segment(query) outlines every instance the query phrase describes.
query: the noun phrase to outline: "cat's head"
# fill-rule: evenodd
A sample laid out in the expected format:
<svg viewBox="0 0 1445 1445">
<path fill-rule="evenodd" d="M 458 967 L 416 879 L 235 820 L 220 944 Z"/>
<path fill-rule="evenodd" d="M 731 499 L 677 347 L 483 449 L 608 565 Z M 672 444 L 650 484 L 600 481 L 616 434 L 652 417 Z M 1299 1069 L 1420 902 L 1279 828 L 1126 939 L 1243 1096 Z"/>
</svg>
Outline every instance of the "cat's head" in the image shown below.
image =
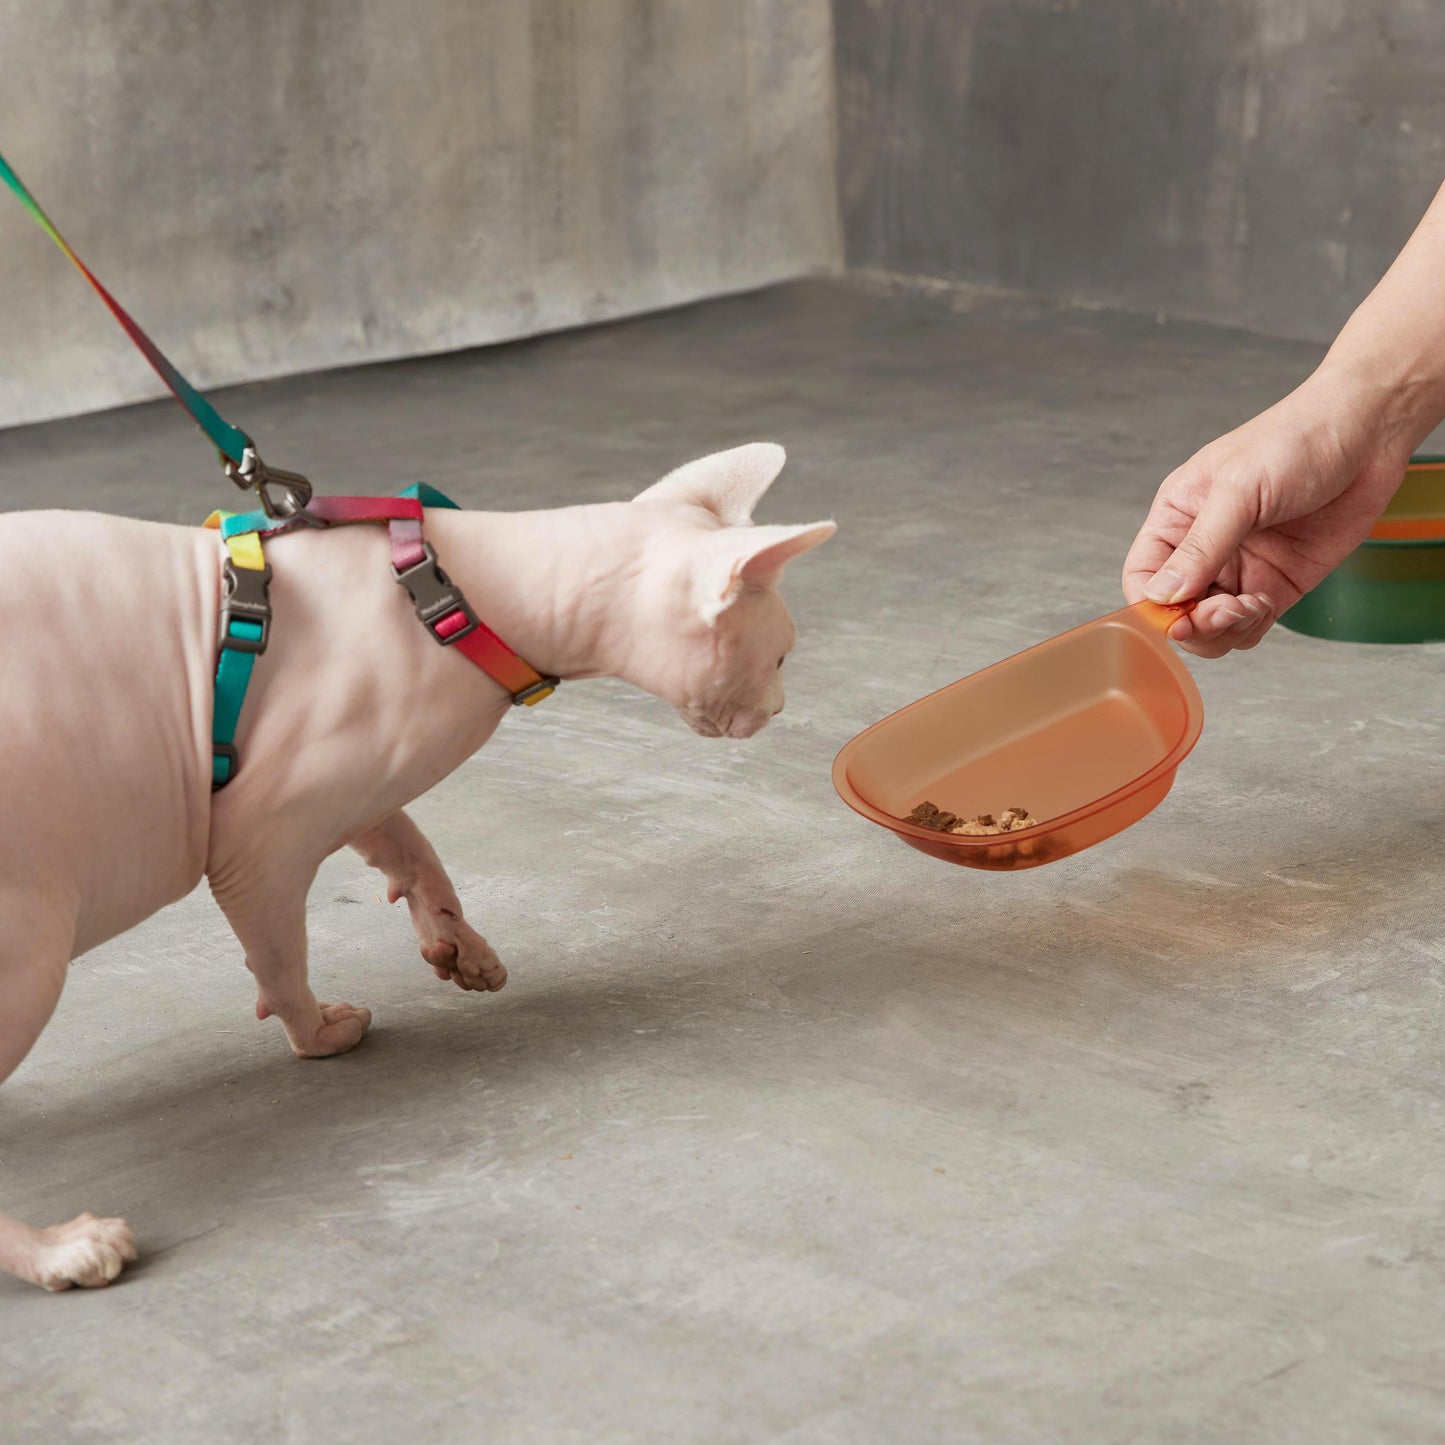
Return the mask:
<svg viewBox="0 0 1445 1445">
<path fill-rule="evenodd" d="M 752 525 L 751 512 L 785 464 L 783 447 L 759 442 L 704 457 L 674 471 L 635 498 L 633 505 L 658 509 L 660 526 L 653 540 L 645 627 L 657 630 L 641 641 L 629 678 L 673 705 L 688 724 L 702 736 L 744 738 L 757 733 L 784 706 L 783 666 L 797 633 L 777 586 L 785 564 L 833 535 L 833 521 L 794 526 Z"/>
</svg>

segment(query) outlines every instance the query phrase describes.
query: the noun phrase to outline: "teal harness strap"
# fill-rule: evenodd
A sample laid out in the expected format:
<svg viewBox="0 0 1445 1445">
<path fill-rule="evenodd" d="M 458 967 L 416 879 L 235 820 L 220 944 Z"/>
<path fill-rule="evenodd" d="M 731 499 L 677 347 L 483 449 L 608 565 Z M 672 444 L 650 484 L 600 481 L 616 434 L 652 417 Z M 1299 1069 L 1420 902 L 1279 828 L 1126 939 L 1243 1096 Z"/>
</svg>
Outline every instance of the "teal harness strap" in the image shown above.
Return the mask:
<svg viewBox="0 0 1445 1445">
<path fill-rule="evenodd" d="M 461 510 L 458 504 L 435 488 L 424 482 L 409 485 L 397 493 L 398 497 L 416 500 L 424 507 L 428 507 Z"/>
<path fill-rule="evenodd" d="M 244 701 L 258 653 L 227 648 L 223 643 L 219 654 L 215 683 L 215 695 L 212 730 L 213 762 L 212 787 L 218 789 L 232 780 L 239 764 L 234 741 Z M 263 627 L 258 623 L 233 618 L 230 624 L 230 638 L 260 642 Z"/>
<path fill-rule="evenodd" d="M 246 520 L 217 512 L 206 525 L 219 528 L 228 554 L 222 566 L 223 591 L 220 605 L 212 730 L 212 790 L 219 789 L 234 779 L 239 765 L 235 736 L 256 659 L 268 645 L 271 614 L 269 595 L 271 569 L 264 559 L 260 528 L 245 525 Z"/>
</svg>

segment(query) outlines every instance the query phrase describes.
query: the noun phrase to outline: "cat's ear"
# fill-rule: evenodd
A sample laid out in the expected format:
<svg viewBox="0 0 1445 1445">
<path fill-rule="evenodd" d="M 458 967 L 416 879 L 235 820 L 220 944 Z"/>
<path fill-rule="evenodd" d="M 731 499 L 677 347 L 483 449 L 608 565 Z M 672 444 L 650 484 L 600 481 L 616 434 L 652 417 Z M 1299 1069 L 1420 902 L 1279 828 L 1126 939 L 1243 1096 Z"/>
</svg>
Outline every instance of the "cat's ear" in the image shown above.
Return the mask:
<svg viewBox="0 0 1445 1445">
<path fill-rule="evenodd" d="M 786 454 L 782 446 L 772 443 L 752 443 L 695 460 L 675 470 L 639 494 L 634 500 L 683 502 L 701 506 L 712 512 L 727 527 L 747 525 L 756 505 L 780 472 L 786 460 Z"/>
<path fill-rule="evenodd" d="M 826 541 L 837 529 L 832 520 L 809 524 L 788 526 L 776 525 L 736 528 L 717 536 L 700 575 L 700 609 L 704 620 L 710 627 L 741 596 L 747 587 L 765 587 L 772 584 L 789 561 Z"/>
</svg>

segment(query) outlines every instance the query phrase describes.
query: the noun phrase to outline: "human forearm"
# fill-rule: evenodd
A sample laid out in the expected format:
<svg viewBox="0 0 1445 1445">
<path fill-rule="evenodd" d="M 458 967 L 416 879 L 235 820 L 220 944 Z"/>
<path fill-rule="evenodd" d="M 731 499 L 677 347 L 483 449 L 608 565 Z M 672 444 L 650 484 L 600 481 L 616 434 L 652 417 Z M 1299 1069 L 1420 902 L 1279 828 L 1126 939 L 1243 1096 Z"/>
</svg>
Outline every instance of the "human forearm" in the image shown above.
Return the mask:
<svg viewBox="0 0 1445 1445">
<path fill-rule="evenodd" d="M 1409 453 L 1445 418 L 1445 190 L 1442 186 L 1412 236 L 1388 271 L 1343 327 L 1318 371 L 1318 377 L 1367 415 L 1381 443 Z"/>
</svg>

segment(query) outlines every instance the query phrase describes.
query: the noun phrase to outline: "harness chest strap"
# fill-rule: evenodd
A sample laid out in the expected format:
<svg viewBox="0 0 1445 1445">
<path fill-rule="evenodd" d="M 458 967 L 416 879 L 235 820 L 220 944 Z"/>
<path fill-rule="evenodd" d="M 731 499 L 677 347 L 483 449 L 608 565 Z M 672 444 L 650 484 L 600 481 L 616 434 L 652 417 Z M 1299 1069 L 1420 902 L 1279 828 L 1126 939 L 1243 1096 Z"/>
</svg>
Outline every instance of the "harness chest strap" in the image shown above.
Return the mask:
<svg viewBox="0 0 1445 1445">
<path fill-rule="evenodd" d="M 239 763 L 234 741 L 244 700 L 257 656 L 264 651 L 269 640 L 271 613 L 268 597 L 271 569 L 264 559 L 259 534 L 246 533 L 224 536 L 228 557 L 223 569 L 223 594 L 221 599 L 212 735 L 212 789 L 220 788 L 233 779 Z M 220 525 L 225 514 L 216 512 L 205 525 Z"/>
<path fill-rule="evenodd" d="M 260 511 L 237 515 L 214 512 L 203 525 L 220 531 L 229 556 L 223 568 L 213 733 L 213 788 L 221 788 L 235 776 L 238 766 L 234 737 L 255 661 L 268 644 L 271 613 L 268 594 L 271 572 L 262 552 L 261 538 L 308 525 L 323 526 L 384 521 L 389 528 L 393 577 L 408 591 L 418 618 L 440 645 L 453 647 L 504 688 L 515 704 L 533 706 L 555 691 L 560 679 L 541 675 L 483 623 L 439 564 L 434 547 L 423 539 L 424 505 L 456 509 L 456 504 L 434 488 L 416 483 L 394 498 L 315 498 L 304 512 L 278 519 Z"/>
</svg>

